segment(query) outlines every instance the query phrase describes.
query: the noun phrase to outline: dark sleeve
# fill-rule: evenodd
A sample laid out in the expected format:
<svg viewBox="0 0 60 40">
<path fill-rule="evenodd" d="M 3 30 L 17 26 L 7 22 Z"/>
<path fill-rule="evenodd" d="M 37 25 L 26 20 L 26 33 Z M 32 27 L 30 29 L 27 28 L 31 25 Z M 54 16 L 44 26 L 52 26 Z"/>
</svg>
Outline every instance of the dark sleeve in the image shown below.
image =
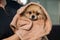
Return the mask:
<svg viewBox="0 0 60 40">
<path fill-rule="evenodd" d="M 4 38 L 6 38 L 14 34 L 9 25 L 10 24 L 10 20 L 5 13 L 4 9 L 2 8 L 0 8 L 0 40 Z"/>
<path fill-rule="evenodd" d="M 18 4 L 18 3 L 13 1 L 9 1 L 8 3 L 7 1 L 7 4 L 5 8 L 5 10 L 2 8 L 0 8 L 0 39 L 3 39 L 8 37 L 14 34 L 11 28 L 10 29 L 10 25 L 9 25 L 13 18 L 16 13 L 16 12 L 19 8 L 23 6 L 23 5 Z M 7 12 L 8 15 L 6 15 L 6 13 Z M 6 12 L 4 11 L 6 10 Z"/>
</svg>

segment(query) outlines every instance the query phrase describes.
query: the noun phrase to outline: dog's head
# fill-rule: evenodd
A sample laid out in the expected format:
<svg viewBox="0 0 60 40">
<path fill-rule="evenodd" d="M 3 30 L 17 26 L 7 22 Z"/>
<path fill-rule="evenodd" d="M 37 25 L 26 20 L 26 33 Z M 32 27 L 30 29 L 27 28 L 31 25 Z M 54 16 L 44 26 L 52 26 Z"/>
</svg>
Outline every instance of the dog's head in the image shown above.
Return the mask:
<svg viewBox="0 0 60 40">
<path fill-rule="evenodd" d="M 33 4 L 32 4 L 28 6 L 22 14 L 24 16 L 32 20 L 33 21 L 40 19 L 39 20 L 41 19 L 46 20 L 47 18 L 42 9 L 40 9 L 42 8 L 37 5 Z"/>
</svg>

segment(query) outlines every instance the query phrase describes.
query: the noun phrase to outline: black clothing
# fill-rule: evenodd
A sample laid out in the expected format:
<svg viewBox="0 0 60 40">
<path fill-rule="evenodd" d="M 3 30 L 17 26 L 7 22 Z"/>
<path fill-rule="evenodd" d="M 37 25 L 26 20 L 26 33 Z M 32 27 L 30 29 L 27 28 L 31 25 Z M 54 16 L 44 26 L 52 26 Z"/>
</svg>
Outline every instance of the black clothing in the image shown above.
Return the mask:
<svg viewBox="0 0 60 40">
<path fill-rule="evenodd" d="M 0 8 L 0 39 L 7 37 L 13 34 L 13 33 L 10 27 L 9 26 L 10 23 L 12 19 L 8 17 L 8 16 L 5 12 L 3 8 Z M 11 15 L 10 14 L 10 16 L 11 16 Z"/>
<path fill-rule="evenodd" d="M 6 2 L 8 3 L 5 8 L 5 11 L 4 9 L 0 7 L 0 40 L 4 38 L 6 38 L 14 34 L 11 28 L 10 27 L 10 22 L 11 22 L 13 18 L 16 13 L 17 10 L 22 6 L 24 6 L 17 3 L 18 2 L 11 1 L 10 2 Z"/>
</svg>

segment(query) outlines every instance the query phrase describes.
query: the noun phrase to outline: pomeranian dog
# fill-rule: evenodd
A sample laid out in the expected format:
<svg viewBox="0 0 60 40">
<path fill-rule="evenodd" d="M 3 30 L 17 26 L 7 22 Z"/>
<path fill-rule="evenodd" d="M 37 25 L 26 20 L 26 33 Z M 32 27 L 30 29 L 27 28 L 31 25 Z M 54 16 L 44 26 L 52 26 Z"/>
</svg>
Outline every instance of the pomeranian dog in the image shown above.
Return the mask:
<svg viewBox="0 0 60 40">
<path fill-rule="evenodd" d="M 22 13 L 23 16 L 30 19 L 30 20 L 34 21 L 42 19 L 46 20 L 47 18 L 43 11 L 42 10 L 38 5 L 31 4 L 31 6 L 30 4 L 28 8 L 27 6 L 27 9 L 23 12 L 25 13 Z"/>
</svg>

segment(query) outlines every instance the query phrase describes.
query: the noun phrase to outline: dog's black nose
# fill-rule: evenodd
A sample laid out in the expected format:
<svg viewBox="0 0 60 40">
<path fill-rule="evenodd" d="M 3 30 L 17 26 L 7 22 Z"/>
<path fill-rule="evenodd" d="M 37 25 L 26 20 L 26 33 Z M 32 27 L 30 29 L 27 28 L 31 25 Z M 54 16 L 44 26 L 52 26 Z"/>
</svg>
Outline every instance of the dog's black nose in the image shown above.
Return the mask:
<svg viewBox="0 0 60 40">
<path fill-rule="evenodd" d="M 36 18 L 34 17 L 36 16 L 32 15 L 32 19 Z"/>
</svg>

